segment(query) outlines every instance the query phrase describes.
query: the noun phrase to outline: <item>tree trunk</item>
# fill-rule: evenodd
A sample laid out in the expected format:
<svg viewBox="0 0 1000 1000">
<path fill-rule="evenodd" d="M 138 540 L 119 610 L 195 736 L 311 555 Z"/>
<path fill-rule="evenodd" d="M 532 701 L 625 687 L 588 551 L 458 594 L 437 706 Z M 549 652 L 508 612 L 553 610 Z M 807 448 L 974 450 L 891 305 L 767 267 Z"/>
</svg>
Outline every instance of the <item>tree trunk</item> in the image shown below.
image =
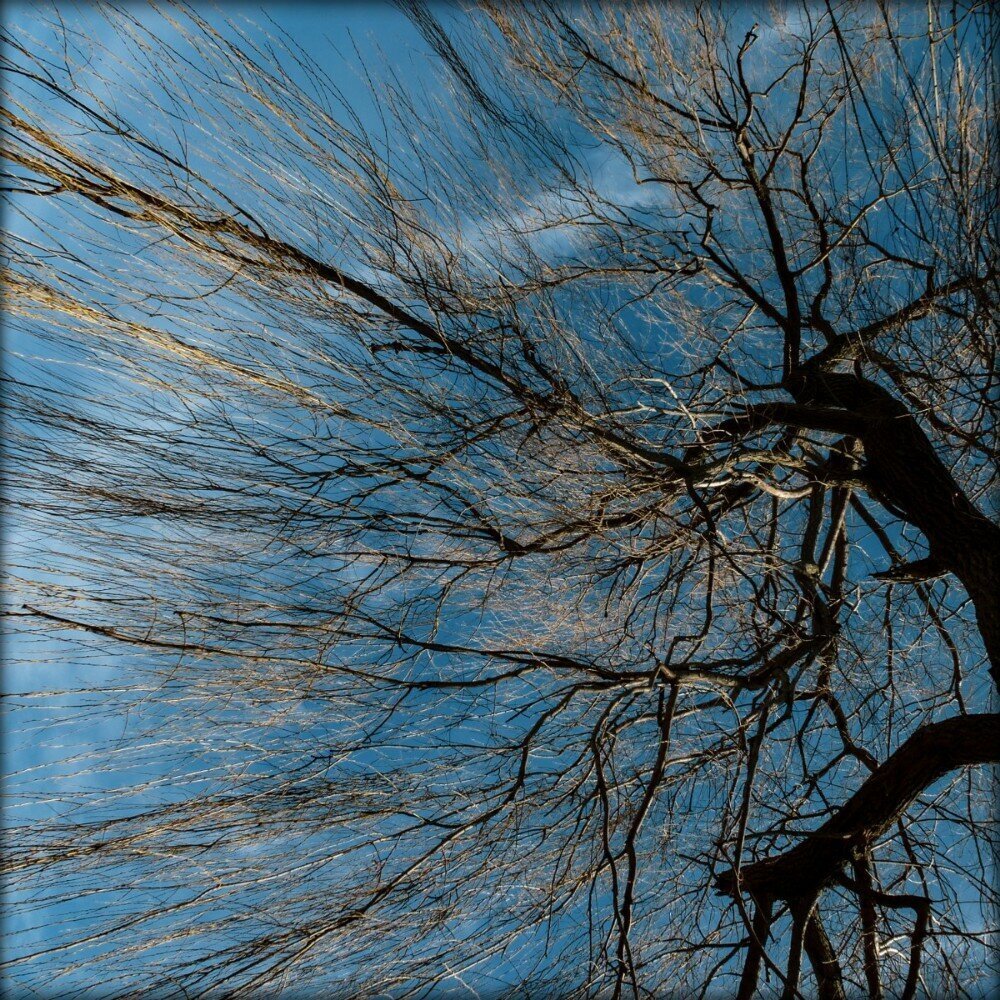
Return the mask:
<svg viewBox="0 0 1000 1000">
<path fill-rule="evenodd" d="M 954 574 L 965 587 L 975 607 L 977 620 L 990 663 L 990 672 L 1000 689 L 1000 529 L 968 499 L 907 407 L 881 386 L 856 375 L 807 371 L 788 386 L 797 402 L 846 409 L 861 418 L 861 436 L 867 463 L 862 473 L 876 498 L 891 511 L 919 529 L 927 539 L 931 562 Z"/>
</svg>

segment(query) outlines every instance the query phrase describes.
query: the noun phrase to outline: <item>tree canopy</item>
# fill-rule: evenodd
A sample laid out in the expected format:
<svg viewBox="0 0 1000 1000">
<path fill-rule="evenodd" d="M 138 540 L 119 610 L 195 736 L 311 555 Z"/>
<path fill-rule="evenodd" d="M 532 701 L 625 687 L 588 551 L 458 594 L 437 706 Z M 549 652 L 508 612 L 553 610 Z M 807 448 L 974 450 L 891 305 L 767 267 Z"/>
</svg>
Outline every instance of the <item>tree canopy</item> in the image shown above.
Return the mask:
<svg viewBox="0 0 1000 1000">
<path fill-rule="evenodd" d="M 485 4 L 468 10 L 405 4 L 420 65 L 317 50 L 270 23 L 231 23 L 187 7 L 106 9 L 99 39 L 59 12 L 4 32 L 5 374 L 8 639 L 22 687 L 8 691 L 7 726 L 41 756 L 9 779 L 5 861 L 8 983 L 68 995 L 97 985 L 118 995 L 526 996 L 981 996 L 992 984 L 997 906 L 991 767 L 1000 757 L 1000 729 L 990 709 L 1000 677 L 1000 530 L 994 520 L 997 263 L 996 23 L 987 4 L 827 3 L 812 4 Z M 360 102 L 344 79 L 353 64 L 369 96 Z"/>
</svg>

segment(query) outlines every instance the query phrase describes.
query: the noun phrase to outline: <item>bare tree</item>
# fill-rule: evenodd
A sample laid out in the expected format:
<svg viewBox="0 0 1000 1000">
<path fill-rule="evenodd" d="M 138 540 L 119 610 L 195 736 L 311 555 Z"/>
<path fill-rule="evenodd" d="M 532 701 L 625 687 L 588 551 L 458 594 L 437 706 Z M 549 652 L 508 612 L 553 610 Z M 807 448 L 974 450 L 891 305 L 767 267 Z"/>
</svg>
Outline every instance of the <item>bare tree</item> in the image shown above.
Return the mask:
<svg viewBox="0 0 1000 1000">
<path fill-rule="evenodd" d="M 987 991 L 996 901 L 989 765 L 1000 759 L 998 716 L 987 712 L 1000 673 L 999 530 L 987 511 L 994 480 L 997 270 L 994 24 L 986 4 L 827 4 L 792 7 L 493 5 L 465 12 L 409 7 L 439 89 L 433 95 L 391 65 L 367 66 L 375 111 L 353 110 L 339 87 L 344 61 L 321 64 L 274 28 L 225 25 L 183 8 L 106 11 L 113 33 L 102 50 L 69 22 L 5 38 L 7 383 L 8 623 L 20 658 L 50 659 L 66 678 L 13 699 L 44 735 L 96 726 L 92 747 L 7 780 L 32 811 L 22 825 L 9 812 L 5 877 L 10 905 L 51 923 L 38 947 L 8 943 L 8 981 L 47 990 L 99 985 L 119 995 L 229 995 L 289 988 L 344 995 L 780 996 L 967 996 Z"/>
</svg>

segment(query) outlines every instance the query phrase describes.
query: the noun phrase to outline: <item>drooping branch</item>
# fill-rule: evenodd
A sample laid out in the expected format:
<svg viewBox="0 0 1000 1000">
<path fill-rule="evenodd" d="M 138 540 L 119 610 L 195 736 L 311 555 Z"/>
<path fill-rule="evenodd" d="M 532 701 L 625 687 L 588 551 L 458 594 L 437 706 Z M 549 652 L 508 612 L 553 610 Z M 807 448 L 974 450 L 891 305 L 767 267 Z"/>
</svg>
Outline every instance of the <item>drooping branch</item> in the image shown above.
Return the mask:
<svg viewBox="0 0 1000 1000">
<path fill-rule="evenodd" d="M 808 835 L 792 849 L 777 857 L 764 859 L 741 869 L 738 885 L 735 871 L 730 870 L 717 878 L 716 887 L 724 894 L 732 895 L 741 890 L 778 899 L 788 899 L 812 895 L 835 878 L 842 867 L 884 834 L 895 821 L 901 818 L 918 795 L 945 774 L 960 767 L 1000 762 L 1000 714 L 991 713 L 956 717 L 919 728 L 872 774 L 855 794 L 823 826 Z"/>
<path fill-rule="evenodd" d="M 539 412 L 566 421 L 615 454 L 631 461 L 680 472 L 683 464 L 669 452 L 652 447 L 637 438 L 624 437 L 602 425 L 562 383 L 554 393 L 532 387 L 509 366 L 472 347 L 464 338 L 449 334 L 439 323 L 419 316 L 413 310 L 392 300 L 372 285 L 282 239 L 240 220 L 251 215 L 239 206 L 220 212 L 214 208 L 189 206 L 132 183 L 5 108 L 0 113 L 11 134 L 28 152 L 9 142 L 5 155 L 12 161 L 58 185 L 58 191 L 72 193 L 124 219 L 158 225 L 199 253 L 222 257 L 239 267 L 258 267 L 316 279 L 346 293 L 421 339 L 420 353 L 439 353 L 511 392 L 518 399 Z"/>
</svg>

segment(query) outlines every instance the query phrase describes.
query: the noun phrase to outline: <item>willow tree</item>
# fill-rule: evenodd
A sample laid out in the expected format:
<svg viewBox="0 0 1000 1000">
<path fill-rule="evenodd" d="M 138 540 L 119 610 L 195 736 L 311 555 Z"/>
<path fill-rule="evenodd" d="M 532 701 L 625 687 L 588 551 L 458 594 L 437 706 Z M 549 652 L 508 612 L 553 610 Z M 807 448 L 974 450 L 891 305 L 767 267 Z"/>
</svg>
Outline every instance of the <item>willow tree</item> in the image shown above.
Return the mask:
<svg viewBox="0 0 1000 1000">
<path fill-rule="evenodd" d="M 995 27 L 985 5 L 644 6 L 408 7 L 423 71 L 367 62 L 370 105 L 343 96 L 345 56 L 318 57 L 274 29 L 225 24 L 186 9 L 108 11 L 102 47 L 61 17 L 6 38 L 5 73 L 8 551 L 10 649 L 36 672 L 8 716 L 64 748 L 7 781 L 28 819 L 8 813 L 7 902 L 22 915 L 8 926 L 8 982 L 58 991 L 97 985 L 118 995 L 269 995 L 283 987 L 318 995 L 799 996 L 970 995 L 987 990 L 995 903 L 989 767 L 1000 755 L 993 689 L 1000 678 L 999 530 L 988 514 L 994 451 L 997 165 Z"/>
</svg>

